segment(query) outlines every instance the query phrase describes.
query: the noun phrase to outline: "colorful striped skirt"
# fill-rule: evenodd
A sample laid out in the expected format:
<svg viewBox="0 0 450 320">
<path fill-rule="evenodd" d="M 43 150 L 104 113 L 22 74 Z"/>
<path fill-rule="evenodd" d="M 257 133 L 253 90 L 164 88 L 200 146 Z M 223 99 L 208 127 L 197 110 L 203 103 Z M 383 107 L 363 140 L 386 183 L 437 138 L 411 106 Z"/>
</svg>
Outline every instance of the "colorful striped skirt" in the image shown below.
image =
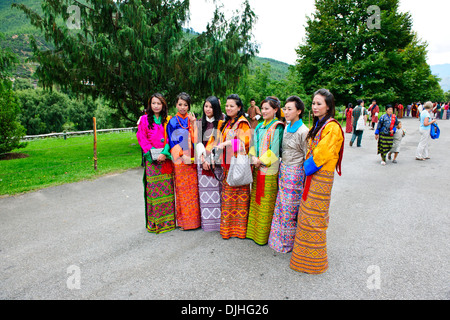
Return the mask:
<svg viewBox="0 0 450 320">
<path fill-rule="evenodd" d="M 300 209 L 298 215 L 297 229 L 290 264 L 291 269 L 299 272 L 303 272 L 311 274 L 318 274 L 323 273 L 328 269 L 327 242 L 326 232 L 328 228 L 329 220 L 329 208 L 331 197 L 331 193 L 334 180 L 334 172 L 322 170 L 314 174 L 312 179 L 306 200 L 301 201 Z"/>
<path fill-rule="evenodd" d="M 175 164 L 175 196 L 177 225 L 184 230 L 192 230 L 200 228 L 201 224 L 201 220 L 199 202 L 198 188 L 197 165 L 188 165 L 181 163 L 183 164 Z"/>
<path fill-rule="evenodd" d="M 386 154 L 391 150 L 393 145 L 394 137 L 389 135 L 379 135 L 378 146 L 378 154 L 379 154 L 385 159 Z"/>
<path fill-rule="evenodd" d="M 173 174 L 162 174 L 162 164 L 151 164 L 147 160 L 143 178 L 145 193 L 146 221 L 147 232 L 159 234 L 174 230 L 176 226 L 175 219 L 174 189 L 173 182 Z"/>
<path fill-rule="evenodd" d="M 264 180 L 258 179 L 259 169 L 253 169 L 253 182 L 251 191 L 250 206 L 247 229 L 246 238 L 251 239 L 258 245 L 266 245 L 268 242 L 277 195 L 278 187 L 278 174 L 264 175 Z M 259 187 L 263 187 L 263 195 L 257 202 L 257 190 Z M 265 185 L 260 186 L 261 183 Z"/>
<path fill-rule="evenodd" d="M 222 203 L 221 218 L 220 233 L 223 239 L 228 239 L 233 237 L 238 238 L 245 239 L 247 228 L 250 197 L 250 185 L 235 187 L 230 187 L 224 178 L 222 190 Z M 224 177 L 227 177 L 228 169 L 224 168 Z"/>
<path fill-rule="evenodd" d="M 280 253 L 287 253 L 291 252 L 293 248 L 295 235 L 297 224 L 297 217 L 303 192 L 303 185 L 305 174 L 303 166 L 288 166 L 281 163 L 279 177 L 279 188 L 271 228 L 269 240 L 269 247 Z"/>
<path fill-rule="evenodd" d="M 201 165 L 198 165 L 198 184 L 201 218 L 201 224 L 203 231 L 208 232 L 220 231 L 221 213 L 221 203 L 222 183 L 213 176 L 204 174 L 203 170 Z M 215 172 L 218 178 L 222 180 L 223 171 L 221 167 L 217 165 Z"/>
</svg>

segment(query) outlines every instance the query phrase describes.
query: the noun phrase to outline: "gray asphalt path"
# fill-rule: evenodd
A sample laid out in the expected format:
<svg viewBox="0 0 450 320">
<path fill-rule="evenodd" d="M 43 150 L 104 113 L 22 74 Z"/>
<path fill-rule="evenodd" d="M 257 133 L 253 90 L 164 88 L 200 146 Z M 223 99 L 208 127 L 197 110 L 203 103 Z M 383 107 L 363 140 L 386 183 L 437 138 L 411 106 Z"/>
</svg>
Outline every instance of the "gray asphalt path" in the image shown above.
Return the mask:
<svg viewBox="0 0 450 320">
<path fill-rule="evenodd" d="M 143 169 L 134 169 L 122 174 L 47 189 L 32 193 L 0 199 L 0 299 L 90 299 L 142 299 L 229 300 L 368 299 L 450 299 L 449 235 L 450 157 L 450 121 L 440 121 L 442 138 L 431 143 L 431 161 L 417 162 L 414 157 L 419 138 L 417 119 L 402 119 L 407 132 L 397 164 L 381 167 L 372 131 L 365 131 L 362 148 L 349 148 L 347 134 L 342 177 L 336 177 L 333 189 L 328 236 L 329 271 L 322 275 L 310 275 L 294 272 L 289 267 L 290 255 L 276 253 L 267 246 L 259 246 L 250 240 L 223 240 L 218 233 L 206 233 L 200 230 L 185 232 L 178 230 L 160 236 L 146 233 L 145 224 L 142 179 Z"/>
</svg>

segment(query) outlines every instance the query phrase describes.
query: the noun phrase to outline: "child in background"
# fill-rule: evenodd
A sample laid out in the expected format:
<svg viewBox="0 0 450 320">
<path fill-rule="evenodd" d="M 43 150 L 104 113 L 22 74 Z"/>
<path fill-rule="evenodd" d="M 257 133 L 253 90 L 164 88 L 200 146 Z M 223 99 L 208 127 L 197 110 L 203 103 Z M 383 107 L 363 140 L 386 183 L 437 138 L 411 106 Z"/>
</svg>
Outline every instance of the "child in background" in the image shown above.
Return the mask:
<svg viewBox="0 0 450 320">
<path fill-rule="evenodd" d="M 392 148 L 388 154 L 388 159 L 392 161 L 392 157 L 391 156 L 393 152 L 394 154 L 394 158 L 392 162 L 397 164 L 397 158 L 400 151 L 400 147 L 402 139 L 406 136 L 406 132 L 403 128 L 402 130 L 402 124 L 400 120 L 397 126 L 397 130 L 394 135 L 394 139 Z"/>
</svg>

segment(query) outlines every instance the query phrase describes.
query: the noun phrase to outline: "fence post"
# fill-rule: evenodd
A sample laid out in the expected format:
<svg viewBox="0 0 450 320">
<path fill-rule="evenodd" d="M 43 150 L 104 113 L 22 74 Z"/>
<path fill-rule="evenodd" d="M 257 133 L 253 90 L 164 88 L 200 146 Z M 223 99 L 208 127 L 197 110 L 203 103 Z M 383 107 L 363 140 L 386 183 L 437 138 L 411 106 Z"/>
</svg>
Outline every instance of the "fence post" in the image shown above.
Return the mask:
<svg viewBox="0 0 450 320">
<path fill-rule="evenodd" d="M 97 132 L 96 119 L 94 116 L 93 120 L 94 126 L 94 170 L 97 171 L 97 138 Z"/>
</svg>

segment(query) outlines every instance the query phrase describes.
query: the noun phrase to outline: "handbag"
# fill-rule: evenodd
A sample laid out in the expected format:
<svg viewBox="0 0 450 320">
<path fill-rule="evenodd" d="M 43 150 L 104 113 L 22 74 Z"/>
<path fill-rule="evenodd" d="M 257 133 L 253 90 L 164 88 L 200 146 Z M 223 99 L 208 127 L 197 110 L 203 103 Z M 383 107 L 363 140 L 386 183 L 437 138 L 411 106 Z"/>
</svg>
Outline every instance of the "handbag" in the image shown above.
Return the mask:
<svg viewBox="0 0 450 320">
<path fill-rule="evenodd" d="M 250 163 L 250 159 L 248 155 L 243 155 L 238 152 L 237 156 L 233 155 L 231 159 L 230 166 L 227 177 L 227 182 L 230 186 L 235 187 L 248 185 L 253 182 L 253 176 Z"/>
<path fill-rule="evenodd" d="M 361 114 L 357 122 L 356 127 L 356 131 L 364 131 L 365 129 L 365 124 L 364 113 L 365 110 L 362 106 L 361 109 Z"/>
<path fill-rule="evenodd" d="M 437 124 L 438 123 L 433 123 L 431 126 L 430 135 L 433 140 L 438 139 L 439 139 L 440 135 L 440 129 Z"/>
<path fill-rule="evenodd" d="M 157 161 L 159 157 L 162 153 L 164 149 L 162 148 L 158 149 L 153 149 L 149 150 L 151 151 L 151 157 L 153 161 Z"/>
</svg>

